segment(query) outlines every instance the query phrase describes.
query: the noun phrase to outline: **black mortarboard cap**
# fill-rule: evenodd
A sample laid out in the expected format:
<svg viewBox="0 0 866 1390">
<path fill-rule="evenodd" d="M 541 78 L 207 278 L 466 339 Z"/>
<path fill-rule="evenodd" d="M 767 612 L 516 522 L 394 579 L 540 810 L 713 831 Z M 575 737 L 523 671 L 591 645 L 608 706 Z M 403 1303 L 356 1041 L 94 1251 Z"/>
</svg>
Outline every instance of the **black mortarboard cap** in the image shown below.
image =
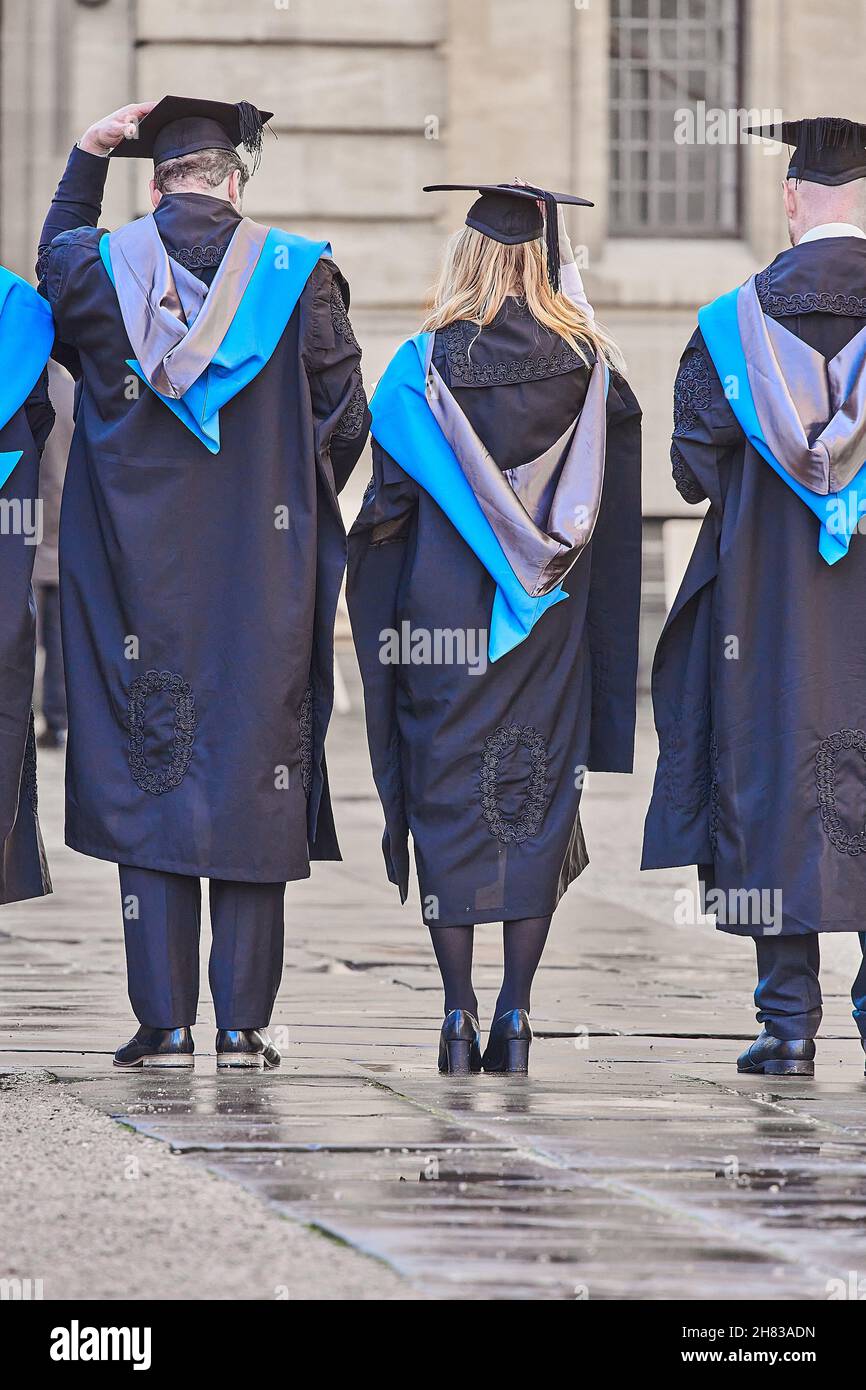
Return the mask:
<svg viewBox="0 0 866 1390">
<path fill-rule="evenodd" d="M 832 186 L 844 184 L 866 176 L 866 124 L 840 117 L 815 117 L 750 128 L 747 133 L 793 146 L 787 177 Z"/>
<path fill-rule="evenodd" d="M 558 289 L 560 281 L 557 203 L 592 207 L 594 203 L 575 195 L 554 193 L 529 185 L 502 184 L 488 185 L 440 184 L 425 186 L 423 191 L 474 191 L 480 195 L 471 207 L 466 217 L 466 225 L 504 244 L 518 244 L 538 239 L 546 231 L 548 274 L 554 289 Z M 545 203 L 545 216 L 541 213 L 539 202 Z"/>
<path fill-rule="evenodd" d="M 168 160 L 212 148 L 235 150 L 241 145 L 252 158 L 252 173 L 257 169 L 260 159 L 263 127 L 274 113 L 260 110 L 248 102 L 229 103 L 184 97 L 166 96 L 139 122 L 137 139 L 123 139 L 111 152 L 113 157 L 151 157 L 155 167 Z"/>
</svg>

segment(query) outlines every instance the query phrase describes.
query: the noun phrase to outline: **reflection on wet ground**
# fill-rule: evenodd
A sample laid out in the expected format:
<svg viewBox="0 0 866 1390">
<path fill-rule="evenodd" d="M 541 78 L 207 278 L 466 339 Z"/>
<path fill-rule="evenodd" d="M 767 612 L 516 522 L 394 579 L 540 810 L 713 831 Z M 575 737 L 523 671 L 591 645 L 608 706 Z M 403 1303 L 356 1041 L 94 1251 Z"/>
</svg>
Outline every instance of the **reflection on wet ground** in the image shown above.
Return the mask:
<svg viewBox="0 0 866 1390">
<path fill-rule="evenodd" d="M 734 1062 L 742 1040 L 753 1035 L 751 946 L 698 928 L 687 933 L 665 921 L 665 886 L 646 888 L 633 868 L 649 754 L 623 805 L 624 779 L 595 779 L 595 819 L 587 813 L 594 863 L 563 904 L 537 985 L 533 1015 L 537 1031 L 530 1078 L 442 1078 L 434 1071 L 440 994 L 417 912 L 396 905 L 376 859 L 380 817 L 368 790 L 356 713 L 338 724 L 334 764 L 345 864 L 319 866 L 310 882 L 290 887 L 285 976 L 272 1028 L 285 1056 L 281 1071 L 265 1075 L 216 1075 L 209 1000 L 199 1006 L 196 1072 L 115 1073 L 110 1053 L 133 1029 L 126 1001 L 114 869 L 62 850 L 56 767 L 42 768 L 41 801 L 57 891 L 53 899 L 6 910 L 0 940 L 0 1070 L 45 1068 L 80 1099 L 173 1149 L 182 1163 L 202 1163 L 299 1221 L 317 1226 L 390 1264 L 434 1297 L 824 1299 L 831 1283 L 862 1267 L 866 1218 L 866 1086 L 846 996 L 854 942 L 830 942 L 825 970 L 827 1009 L 815 1080 L 737 1077 Z M 478 983 L 486 1022 L 498 985 L 496 928 L 477 933 Z M 620 827 L 633 819 L 638 830 L 625 845 Z"/>
</svg>

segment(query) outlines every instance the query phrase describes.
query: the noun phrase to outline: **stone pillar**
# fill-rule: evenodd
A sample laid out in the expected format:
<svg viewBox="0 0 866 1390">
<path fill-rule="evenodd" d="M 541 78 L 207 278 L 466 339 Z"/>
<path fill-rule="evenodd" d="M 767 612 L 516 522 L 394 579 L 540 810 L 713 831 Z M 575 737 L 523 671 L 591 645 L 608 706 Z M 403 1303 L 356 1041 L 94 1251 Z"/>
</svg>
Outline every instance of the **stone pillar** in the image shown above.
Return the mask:
<svg viewBox="0 0 866 1390">
<path fill-rule="evenodd" d="M 0 38 L 0 172 L 4 192 L 0 204 L 0 257 L 5 265 L 27 278 L 32 276 L 39 228 L 74 139 L 94 120 L 134 97 L 133 10 L 128 0 L 105 0 L 101 3 L 83 3 L 79 0 L 4 0 Z M 115 224 L 129 217 L 133 169 L 118 165 L 109 184 L 105 218 Z"/>
</svg>

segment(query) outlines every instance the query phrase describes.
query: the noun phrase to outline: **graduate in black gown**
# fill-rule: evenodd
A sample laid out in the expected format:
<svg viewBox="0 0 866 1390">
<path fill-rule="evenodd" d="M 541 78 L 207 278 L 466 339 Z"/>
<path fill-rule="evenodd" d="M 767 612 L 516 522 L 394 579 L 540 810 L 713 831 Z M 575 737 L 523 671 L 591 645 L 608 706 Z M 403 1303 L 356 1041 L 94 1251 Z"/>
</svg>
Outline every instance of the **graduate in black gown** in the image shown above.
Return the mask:
<svg viewBox="0 0 866 1390">
<path fill-rule="evenodd" d="M 55 417 L 48 398 L 46 366 L 54 335 L 50 311 L 31 286 L 0 266 L 0 904 L 9 904 L 51 893 L 51 883 L 39 826 L 36 766 L 37 751 L 32 707 L 36 656 L 36 610 L 32 582 L 35 555 L 44 533 L 44 511 L 39 494 L 40 458 Z"/>
<path fill-rule="evenodd" d="M 530 988 L 557 902 L 588 860 L 578 812 L 585 770 L 632 770 L 640 572 L 640 412 L 613 343 L 593 321 L 555 201 L 582 202 L 522 186 L 486 186 L 449 246 L 431 314 L 421 334 L 400 347 L 372 399 L 374 475 L 350 535 L 349 605 L 364 684 L 368 742 L 385 818 L 384 852 L 388 876 L 407 898 L 411 833 L 422 903 L 446 992 L 439 1068 L 475 1072 L 482 1066 L 477 1005 L 471 974 L 474 925 L 503 921 L 505 970 L 483 1065 L 490 1071 L 527 1070 Z"/>
<path fill-rule="evenodd" d="M 674 390 L 673 479 L 685 500 L 709 505 L 688 570 L 661 637 L 654 664 L 653 691 L 660 754 L 644 842 L 644 868 L 696 864 L 706 905 L 721 930 L 754 937 L 757 954 L 759 1039 L 739 1058 L 740 1071 L 812 1075 L 821 1010 L 819 934 L 856 931 L 865 945 L 866 862 L 864 799 L 866 748 L 866 541 L 866 300 L 866 127 L 843 119 L 815 118 L 764 131 L 795 147 L 782 190 L 792 245 L 743 286 L 705 308 L 682 358 Z M 866 965 L 852 986 L 855 1018 L 866 1047 Z"/>
<path fill-rule="evenodd" d="M 142 1028 L 116 1056 L 117 1065 L 191 1063 L 198 992 L 200 877 L 209 879 L 213 936 L 210 964 L 219 1064 L 277 1065 L 279 1055 L 265 1032 L 282 972 L 284 884 L 309 875 L 310 858 L 339 859 L 323 748 L 333 697 L 333 622 L 345 561 L 345 535 L 337 499 L 364 445 L 369 423 L 358 348 L 347 314 L 349 290 L 325 243 L 315 243 L 243 217 L 240 202 L 249 171 L 237 147 L 258 162 L 266 114 L 253 107 L 170 97 L 151 107 L 125 108 L 90 129 L 73 151 L 46 220 L 39 250 L 38 279 L 55 317 L 59 356 L 79 380 L 77 418 L 66 480 L 60 532 L 61 603 L 69 714 L 65 839 L 75 850 L 119 863 L 131 1003 Z M 110 234 L 97 227 L 106 174 L 119 156 L 153 160 L 152 213 Z"/>
</svg>

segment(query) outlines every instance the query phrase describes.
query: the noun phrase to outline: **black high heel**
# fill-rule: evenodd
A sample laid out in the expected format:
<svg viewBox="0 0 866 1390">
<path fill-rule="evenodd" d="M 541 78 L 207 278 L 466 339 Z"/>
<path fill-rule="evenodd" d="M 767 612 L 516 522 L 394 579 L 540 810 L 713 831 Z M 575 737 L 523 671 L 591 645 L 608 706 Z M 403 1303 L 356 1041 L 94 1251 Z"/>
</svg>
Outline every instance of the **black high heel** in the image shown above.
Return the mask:
<svg viewBox="0 0 866 1390">
<path fill-rule="evenodd" d="M 527 1074 L 529 1050 L 533 1035 L 528 1015 L 525 1009 L 514 1009 L 496 1019 L 491 1026 L 488 1042 L 482 1061 L 485 1072 L 492 1073 Z"/>
<path fill-rule="evenodd" d="M 454 1009 L 445 1017 L 440 1037 L 438 1066 L 440 1072 L 457 1075 L 465 1075 L 481 1072 L 480 1028 L 477 1018 L 466 1010 Z"/>
</svg>

